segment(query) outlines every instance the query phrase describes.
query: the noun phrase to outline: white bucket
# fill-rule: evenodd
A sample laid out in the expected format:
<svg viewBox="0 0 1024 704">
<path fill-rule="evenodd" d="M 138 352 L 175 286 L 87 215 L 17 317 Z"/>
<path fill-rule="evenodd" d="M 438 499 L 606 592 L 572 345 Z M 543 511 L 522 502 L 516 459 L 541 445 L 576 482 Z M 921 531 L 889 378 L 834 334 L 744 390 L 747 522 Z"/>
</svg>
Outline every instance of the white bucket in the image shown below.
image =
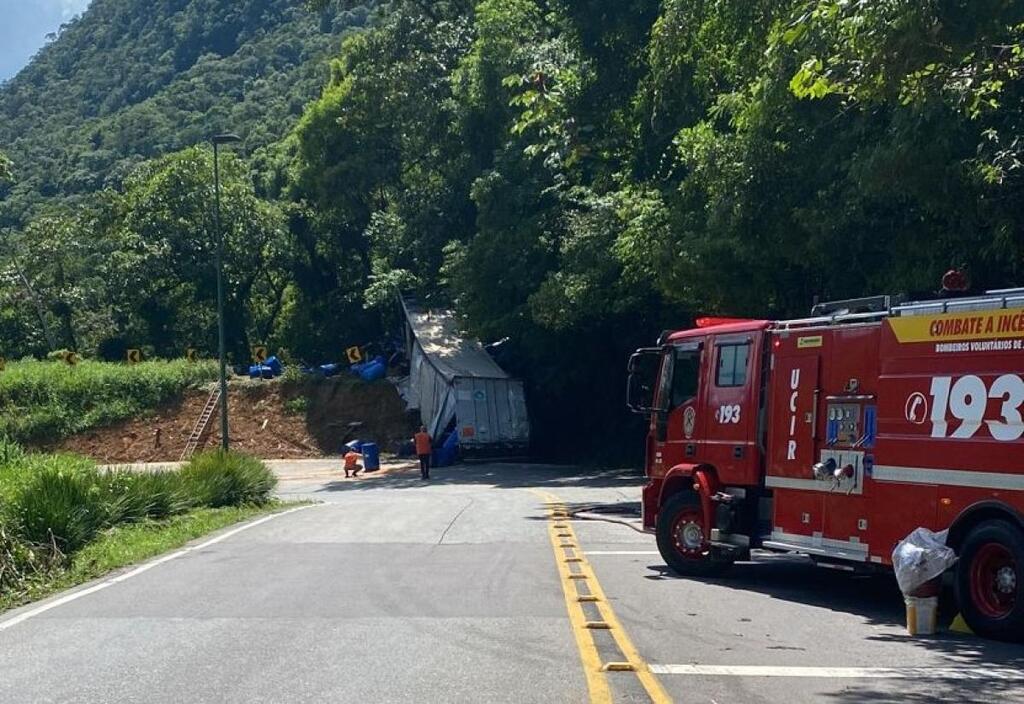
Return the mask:
<svg viewBox="0 0 1024 704">
<path fill-rule="evenodd" d="M 937 627 L 938 597 L 909 597 L 905 597 L 908 633 L 912 636 L 935 634 Z"/>
</svg>

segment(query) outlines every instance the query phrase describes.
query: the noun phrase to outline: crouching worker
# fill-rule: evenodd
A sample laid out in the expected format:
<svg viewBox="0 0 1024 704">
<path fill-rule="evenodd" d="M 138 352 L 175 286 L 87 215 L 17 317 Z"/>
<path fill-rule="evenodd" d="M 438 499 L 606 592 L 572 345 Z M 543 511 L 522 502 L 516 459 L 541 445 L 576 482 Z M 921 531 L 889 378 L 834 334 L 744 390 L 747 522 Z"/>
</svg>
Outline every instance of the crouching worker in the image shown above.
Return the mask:
<svg viewBox="0 0 1024 704">
<path fill-rule="evenodd" d="M 362 459 L 362 454 L 351 449 L 344 455 L 344 467 L 345 477 L 357 477 L 359 472 L 363 469 L 363 467 L 358 460 Z"/>
</svg>

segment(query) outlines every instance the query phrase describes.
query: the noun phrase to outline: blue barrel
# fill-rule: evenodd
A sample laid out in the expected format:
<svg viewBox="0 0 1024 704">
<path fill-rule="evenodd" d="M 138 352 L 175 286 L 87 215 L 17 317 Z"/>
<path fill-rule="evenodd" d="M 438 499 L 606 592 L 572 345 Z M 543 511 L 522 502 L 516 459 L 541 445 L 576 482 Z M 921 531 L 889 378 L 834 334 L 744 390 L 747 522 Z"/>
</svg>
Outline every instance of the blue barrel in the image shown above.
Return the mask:
<svg viewBox="0 0 1024 704">
<path fill-rule="evenodd" d="M 362 443 L 362 451 L 365 471 L 369 472 L 378 471 L 380 468 L 380 454 L 378 445 L 375 443 Z"/>
<path fill-rule="evenodd" d="M 274 378 L 274 373 L 270 367 L 263 365 L 253 365 L 249 367 L 249 377 L 253 379 L 270 379 Z"/>
<path fill-rule="evenodd" d="M 270 356 L 263 365 L 270 369 L 275 377 L 280 376 L 283 372 L 283 365 L 277 356 Z"/>
<path fill-rule="evenodd" d="M 458 434 L 453 431 L 443 441 L 441 447 L 436 448 L 433 453 L 433 462 L 436 467 L 445 467 L 455 464 L 458 457 Z"/>
<path fill-rule="evenodd" d="M 361 379 L 366 382 L 372 382 L 382 379 L 386 376 L 387 370 L 386 365 L 380 362 L 374 361 L 365 366 L 358 373 Z"/>
</svg>

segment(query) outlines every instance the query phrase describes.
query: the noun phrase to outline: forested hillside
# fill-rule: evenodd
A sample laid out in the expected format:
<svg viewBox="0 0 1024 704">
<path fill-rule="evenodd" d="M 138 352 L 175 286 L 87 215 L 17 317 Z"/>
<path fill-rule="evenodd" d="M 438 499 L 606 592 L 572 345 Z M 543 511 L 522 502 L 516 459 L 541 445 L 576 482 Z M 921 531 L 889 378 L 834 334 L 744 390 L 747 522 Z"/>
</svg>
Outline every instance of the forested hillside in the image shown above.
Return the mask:
<svg viewBox="0 0 1024 704">
<path fill-rule="evenodd" d="M 369 10 L 355 3 L 347 12 L 328 8 L 314 15 L 292 0 L 159 0 L 144 3 L 133 0 L 93 0 L 86 14 L 64 26 L 58 39 L 40 51 L 31 64 L 0 89 L 0 147 L 17 165 L 18 182 L 4 207 L 2 225 L 22 224 L 28 213 L 50 203 L 43 200 L 91 193 L 106 187 L 118 187 L 133 167 L 144 160 L 196 144 L 217 131 L 234 130 L 245 136 L 245 149 L 254 151 L 281 138 L 311 99 L 317 96 L 327 75 L 326 58 L 339 47 L 343 31 L 364 25 Z"/>
<path fill-rule="evenodd" d="M 280 144 L 260 150 L 299 108 L 303 84 L 326 67 L 280 37 L 331 29 L 355 3 L 314 1 L 305 20 L 285 2 L 230 3 L 231 33 L 216 28 L 206 0 L 155 3 L 96 0 L 94 8 L 3 93 L 4 115 L 20 100 L 19 127 L 0 127 L 18 182 L 13 195 L 81 193 L 83 205 L 59 223 L 39 220 L 17 230 L 22 261 L 11 269 L 0 319 L 0 336 L 26 341 L 17 351 L 43 352 L 45 320 L 56 343 L 95 348 L 111 338 L 169 353 L 186 338 L 209 348 L 211 337 L 207 149 L 164 157 L 123 178 L 128 162 L 184 146 L 217 129 L 248 124 L 247 150 L 258 158 L 230 165 L 232 339 L 238 350 L 255 338 L 311 358 L 335 354 L 340 342 L 378 336 L 397 290 L 412 290 L 428 302 L 455 306 L 469 329 L 498 346 L 499 361 L 528 380 L 539 443 L 570 456 L 615 443 L 637 427 L 620 413 L 627 352 L 701 313 L 771 316 L 804 313 L 814 298 L 933 290 L 946 268 L 964 265 L 977 288 L 1024 284 L 1024 140 L 1024 4 L 1010 0 L 849 3 L 836 0 L 396 0 L 380 4 L 334 56 L 324 90 Z M 152 17 L 179 18 L 140 43 L 137 55 L 106 50 L 85 35 L 116 21 L 142 35 Z M 268 72 L 284 60 L 299 78 L 222 80 L 215 69 L 229 60 Z M 103 62 L 111 76 L 72 84 L 83 51 Z M 26 91 L 54 104 L 28 105 Z"/>
<path fill-rule="evenodd" d="M 281 306 L 287 272 L 286 218 L 280 204 L 258 199 L 250 165 L 267 161 L 329 78 L 329 58 L 338 52 L 345 34 L 366 26 L 372 1 L 312 12 L 298 0 L 161 0 L 150 3 L 133 0 L 94 0 L 85 14 L 71 23 L 17 76 L 0 89 L 0 357 L 40 356 L 64 347 L 119 360 L 127 346 L 143 346 L 152 355 L 180 356 L 189 345 L 207 353 L 215 349 L 215 278 L 211 264 L 215 239 L 212 218 L 212 158 L 207 145 L 210 135 L 229 130 L 244 141 L 224 158 L 225 219 L 230 222 L 227 247 L 233 262 L 228 300 L 233 352 L 242 355 L 250 336 L 266 338 Z"/>
</svg>

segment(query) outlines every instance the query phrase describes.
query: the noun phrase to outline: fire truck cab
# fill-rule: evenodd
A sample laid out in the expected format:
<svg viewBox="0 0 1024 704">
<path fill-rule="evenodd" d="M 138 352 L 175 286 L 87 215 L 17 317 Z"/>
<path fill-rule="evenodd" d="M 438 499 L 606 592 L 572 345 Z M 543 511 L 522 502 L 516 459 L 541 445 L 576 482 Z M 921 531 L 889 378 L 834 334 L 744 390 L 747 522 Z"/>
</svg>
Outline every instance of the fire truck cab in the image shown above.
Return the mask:
<svg viewBox="0 0 1024 704">
<path fill-rule="evenodd" d="M 673 570 L 684 575 L 719 575 L 736 559 L 748 559 L 751 548 L 807 554 L 819 562 L 853 568 L 889 567 L 894 546 L 917 527 L 949 531 L 947 543 L 957 551 L 956 592 L 965 621 L 978 633 L 1005 639 L 1024 639 L 1024 596 L 1018 597 L 1024 567 L 1024 288 L 976 296 L 907 303 L 886 296 L 817 305 L 809 319 L 782 321 L 704 318 L 692 329 L 664 334 L 655 347 L 638 350 L 629 361 L 629 407 L 650 416 L 645 462 L 648 479 L 642 500 L 644 528 L 656 533 L 660 553 Z"/>
</svg>

